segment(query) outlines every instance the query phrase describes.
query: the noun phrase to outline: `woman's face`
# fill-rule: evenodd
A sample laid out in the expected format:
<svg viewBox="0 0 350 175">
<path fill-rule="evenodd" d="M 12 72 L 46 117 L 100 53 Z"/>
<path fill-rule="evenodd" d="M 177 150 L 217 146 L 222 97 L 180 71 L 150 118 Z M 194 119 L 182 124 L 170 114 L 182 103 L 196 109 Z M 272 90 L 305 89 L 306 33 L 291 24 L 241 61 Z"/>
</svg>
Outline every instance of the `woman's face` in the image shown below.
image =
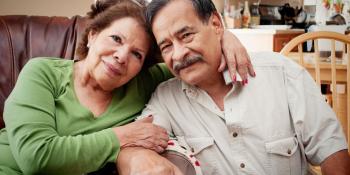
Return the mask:
<svg viewBox="0 0 350 175">
<path fill-rule="evenodd" d="M 103 90 L 110 91 L 127 83 L 127 82 L 138 74 L 141 69 L 150 45 L 149 38 L 143 26 L 138 23 L 134 18 L 126 17 L 115 21 L 107 28 L 98 33 L 94 32 L 90 32 L 88 38 L 89 51 L 85 63 L 86 69 L 88 69 L 89 74 Z"/>
</svg>

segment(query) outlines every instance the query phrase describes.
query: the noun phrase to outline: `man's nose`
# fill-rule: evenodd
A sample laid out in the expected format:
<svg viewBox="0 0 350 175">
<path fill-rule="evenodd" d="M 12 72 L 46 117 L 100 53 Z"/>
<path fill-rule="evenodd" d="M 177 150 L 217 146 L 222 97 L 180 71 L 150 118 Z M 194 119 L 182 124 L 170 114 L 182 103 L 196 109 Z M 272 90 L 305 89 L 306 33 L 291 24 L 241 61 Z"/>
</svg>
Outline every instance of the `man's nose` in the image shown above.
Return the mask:
<svg viewBox="0 0 350 175">
<path fill-rule="evenodd" d="M 182 61 L 187 53 L 189 52 L 189 50 L 185 45 L 181 44 L 174 44 L 174 48 L 172 56 L 172 59 L 175 61 Z"/>
</svg>

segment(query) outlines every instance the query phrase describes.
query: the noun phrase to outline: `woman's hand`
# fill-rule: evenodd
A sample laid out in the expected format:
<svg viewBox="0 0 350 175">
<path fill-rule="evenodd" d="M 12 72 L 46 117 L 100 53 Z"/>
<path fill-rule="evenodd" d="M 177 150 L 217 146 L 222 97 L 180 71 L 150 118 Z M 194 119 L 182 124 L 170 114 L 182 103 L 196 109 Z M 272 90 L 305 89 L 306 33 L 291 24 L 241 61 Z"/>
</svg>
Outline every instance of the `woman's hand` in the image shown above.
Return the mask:
<svg viewBox="0 0 350 175">
<path fill-rule="evenodd" d="M 220 72 L 222 72 L 226 67 L 227 66 L 231 76 L 233 82 L 236 82 L 236 72 L 238 72 L 242 79 L 242 83 L 243 85 L 248 83 L 248 74 L 247 76 L 248 72 L 250 76 L 255 77 L 255 72 L 252 65 L 248 54 L 245 48 L 244 47 L 235 35 L 230 32 L 226 30 L 225 30 L 223 35 L 223 39 L 221 40 L 222 44 L 222 48 L 223 56 L 221 60 L 221 63 L 218 70 Z"/>
<path fill-rule="evenodd" d="M 121 150 L 118 157 L 117 162 L 117 166 L 119 175 L 176 175 L 182 175 L 181 171 L 172 163 L 170 161 L 153 151 L 138 147 L 132 147 L 126 148 Z"/>
<path fill-rule="evenodd" d="M 152 116 L 145 118 L 126 125 L 114 128 L 113 129 L 119 140 L 121 148 L 122 149 L 126 147 L 142 147 L 144 148 L 153 150 L 159 153 L 163 152 L 166 147 L 167 147 L 167 143 L 169 139 L 167 132 L 165 129 L 159 126 L 152 124 L 153 118 Z"/>
</svg>

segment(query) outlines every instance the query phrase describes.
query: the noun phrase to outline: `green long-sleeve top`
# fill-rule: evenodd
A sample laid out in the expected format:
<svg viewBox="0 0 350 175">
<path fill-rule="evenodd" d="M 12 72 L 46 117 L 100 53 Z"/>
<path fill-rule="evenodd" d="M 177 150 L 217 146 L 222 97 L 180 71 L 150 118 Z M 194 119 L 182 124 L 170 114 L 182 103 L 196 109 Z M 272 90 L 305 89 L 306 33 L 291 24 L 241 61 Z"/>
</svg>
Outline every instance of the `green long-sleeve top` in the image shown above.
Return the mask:
<svg viewBox="0 0 350 175">
<path fill-rule="evenodd" d="M 73 84 L 73 61 L 53 58 L 36 58 L 28 62 L 22 70 L 19 76 L 15 87 L 5 103 L 4 118 L 6 125 L 6 129 L 1 130 L 0 135 L 0 157 L 0 166 L 3 170 L 7 168 L 26 174 L 80 174 L 95 171 L 99 169 L 109 162 L 115 162 L 120 149 L 119 141 L 110 127 L 123 125 L 133 121 L 140 112 L 156 87 L 159 83 L 171 77 L 170 73 L 164 65 L 157 65 L 147 70 L 143 70 L 127 84 L 119 88 L 115 89 L 112 101 L 105 112 L 97 118 L 86 108 L 80 104 L 75 95 Z"/>
</svg>

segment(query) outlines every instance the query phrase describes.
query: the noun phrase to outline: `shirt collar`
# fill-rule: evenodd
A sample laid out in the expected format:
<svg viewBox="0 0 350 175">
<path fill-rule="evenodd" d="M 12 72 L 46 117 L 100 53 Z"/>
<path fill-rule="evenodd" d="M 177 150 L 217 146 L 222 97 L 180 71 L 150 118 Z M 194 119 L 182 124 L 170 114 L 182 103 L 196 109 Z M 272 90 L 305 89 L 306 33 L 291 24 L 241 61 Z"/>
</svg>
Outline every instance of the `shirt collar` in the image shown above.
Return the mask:
<svg viewBox="0 0 350 175">
<path fill-rule="evenodd" d="M 181 82 L 182 91 L 188 96 L 194 98 L 198 97 L 199 93 L 200 93 L 200 89 L 198 87 L 188 84 L 185 82 L 180 80 Z M 240 82 L 237 82 L 233 84 L 232 88 L 227 95 L 228 96 L 229 96 L 233 93 L 240 89 L 241 89 L 241 87 Z"/>
<path fill-rule="evenodd" d="M 197 91 L 200 90 L 196 87 L 192 85 L 185 83 L 187 82 L 181 81 L 181 83 L 182 91 L 188 96 L 193 98 L 197 97 L 199 92 Z"/>
<path fill-rule="evenodd" d="M 180 79 L 181 83 L 181 86 L 183 91 L 185 92 L 186 90 L 191 88 L 191 85 L 188 84 L 181 80 Z"/>
</svg>

